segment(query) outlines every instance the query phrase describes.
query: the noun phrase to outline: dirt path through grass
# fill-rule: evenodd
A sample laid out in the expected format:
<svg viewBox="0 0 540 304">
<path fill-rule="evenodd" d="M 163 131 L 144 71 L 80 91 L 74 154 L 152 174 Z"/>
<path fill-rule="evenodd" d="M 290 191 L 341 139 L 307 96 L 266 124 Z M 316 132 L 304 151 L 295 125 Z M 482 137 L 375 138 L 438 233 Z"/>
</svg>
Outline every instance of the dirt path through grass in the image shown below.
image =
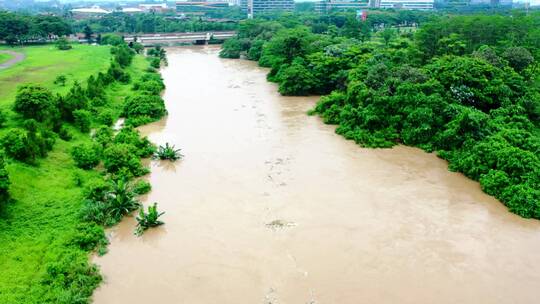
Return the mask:
<svg viewBox="0 0 540 304">
<path fill-rule="evenodd" d="M 0 53 L 11 55 L 13 56 L 13 58 L 5 62 L 0 64 L 0 70 L 5 69 L 6 69 L 25 59 L 26 56 L 22 53 L 21 53 L 10 51 L 2 50 L 4 51 L 0 51 Z"/>
</svg>

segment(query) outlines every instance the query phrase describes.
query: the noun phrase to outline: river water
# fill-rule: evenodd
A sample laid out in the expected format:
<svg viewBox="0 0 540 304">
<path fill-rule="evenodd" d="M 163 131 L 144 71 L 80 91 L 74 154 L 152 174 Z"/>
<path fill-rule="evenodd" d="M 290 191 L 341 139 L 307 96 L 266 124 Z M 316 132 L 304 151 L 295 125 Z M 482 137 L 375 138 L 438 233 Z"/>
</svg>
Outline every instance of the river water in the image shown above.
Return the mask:
<svg viewBox="0 0 540 304">
<path fill-rule="evenodd" d="M 149 179 L 154 187 L 144 202 L 158 202 L 166 224 L 139 237 L 134 236 L 135 220 L 129 217 L 110 231 L 111 242 L 108 255 L 93 260 L 101 266 L 106 281 L 94 294 L 94 303 L 278 304 L 446 303 L 540 303 L 540 222 L 521 218 L 508 212 L 502 204 L 482 192 L 478 184 L 457 173 L 449 172 L 445 161 L 418 149 L 400 146 L 393 149 L 364 149 L 334 133 L 334 127 L 322 124 L 321 119 L 304 114 L 316 103 L 316 97 L 281 97 L 275 85 L 265 81 L 266 70 L 249 61 L 218 59 L 216 46 L 168 48 L 169 65 L 162 72 L 167 88 L 164 97 L 170 114 L 165 120 L 141 128 L 142 132 L 158 145 L 169 141 L 181 149 L 186 158 L 175 163 L 152 161 Z"/>
</svg>

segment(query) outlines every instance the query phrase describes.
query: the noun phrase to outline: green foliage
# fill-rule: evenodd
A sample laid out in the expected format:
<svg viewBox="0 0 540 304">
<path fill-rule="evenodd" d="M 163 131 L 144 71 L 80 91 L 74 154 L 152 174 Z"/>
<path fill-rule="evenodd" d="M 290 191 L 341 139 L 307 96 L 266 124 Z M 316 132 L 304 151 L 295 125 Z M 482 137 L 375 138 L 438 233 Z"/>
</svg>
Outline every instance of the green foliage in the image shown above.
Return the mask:
<svg viewBox="0 0 540 304">
<path fill-rule="evenodd" d="M 5 158 L 3 153 L 0 153 L 0 208 L 6 203 L 9 198 L 9 189 L 11 182 L 9 178 L 9 174 L 6 168 Z"/>
<path fill-rule="evenodd" d="M 130 65 L 132 61 L 135 54 L 135 52 L 129 48 L 126 44 L 122 44 L 112 47 L 111 49 L 111 53 L 112 53 L 114 57 L 114 61 L 118 63 L 120 67 L 124 68 Z"/>
<path fill-rule="evenodd" d="M 63 36 L 71 34 L 71 27 L 67 21 L 60 17 L 49 15 L 38 15 L 22 14 L 0 11 L 0 40 L 5 40 L 9 45 L 22 44 L 30 40 L 37 39 L 49 39 L 50 35 Z"/>
<path fill-rule="evenodd" d="M 148 193 L 151 191 L 152 187 L 150 183 L 147 181 L 141 179 L 134 183 L 133 190 L 137 195 L 143 195 Z"/>
<path fill-rule="evenodd" d="M 228 30 L 233 30 L 237 27 L 237 23 L 225 22 L 206 21 L 205 18 L 171 18 L 169 14 L 154 13 L 150 14 L 133 14 L 115 13 L 102 16 L 91 16 L 78 20 L 73 20 L 72 24 L 74 32 L 83 32 L 86 25 L 91 26 L 96 33 L 128 33 L 134 34 L 145 33 L 152 33 L 198 32 L 203 31 L 208 32 Z M 210 18 L 219 18 L 236 19 L 245 18 L 245 14 L 241 13 L 240 9 L 237 5 L 233 7 L 213 10 L 205 15 Z M 107 36 L 105 34 L 101 37 Z"/>
<path fill-rule="evenodd" d="M 44 130 L 40 127 L 29 121 L 30 128 L 23 129 L 19 128 L 15 128 L 4 134 L 0 141 L 4 150 L 6 155 L 17 160 L 28 162 L 33 162 L 36 158 L 45 156 L 49 150 L 51 150 L 54 143 L 54 135 L 49 131 Z"/>
<path fill-rule="evenodd" d="M 71 131 L 67 126 L 63 125 L 59 128 L 58 135 L 62 140 L 69 141 L 73 138 L 72 132 Z"/>
<path fill-rule="evenodd" d="M 96 129 L 93 135 L 93 137 L 94 141 L 104 147 L 111 143 L 112 142 L 114 137 L 114 133 L 112 129 L 108 126 L 103 125 L 96 128 Z"/>
<path fill-rule="evenodd" d="M 114 174 L 121 173 L 126 173 L 133 176 L 141 176 L 148 173 L 148 169 L 144 168 L 142 165 L 138 155 L 139 151 L 136 147 L 130 144 L 120 143 L 114 143 L 106 148 L 103 153 L 103 160 L 105 169 L 110 173 Z"/>
<path fill-rule="evenodd" d="M 124 71 L 122 67 L 118 62 L 114 61 L 113 60 L 110 67 L 107 72 L 108 77 L 110 77 L 110 78 L 118 81 L 125 84 L 129 83 L 131 80 L 130 74 Z"/>
<path fill-rule="evenodd" d="M 18 88 L 17 94 L 13 108 L 14 111 L 20 114 L 25 118 L 30 119 L 35 119 L 39 121 L 43 121 L 55 115 L 56 108 L 55 105 L 55 100 L 51 92 L 47 89 L 41 86 L 28 84 L 29 85 L 24 85 Z"/>
<path fill-rule="evenodd" d="M 64 75 L 59 75 L 55 78 L 54 83 L 55 84 L 61 86 L 62 86 L 62 87 L 66 85 L 67 77 Z"/>
<path fill-rule="evenodd" d="M 86 133 L 90 131 L 90 129 L 92 118 L 92 114 L 90 111 L 84 110 L 80 109 L 82 110 L 77 110 L 73 111 L 74 123 L 74 124 L 81 132 Z"/>
<path fill-rule="evenodd" d="M 59 99 L 58 106 L 62 118 L 67 121 L 72 122 L 74 121 L 74 111 L 78 110 L 87 109 L 89 104 L 87 95 L 85 91 L 78 82 L 75 82 L 73 86 L 67 94 L 67 95 Z"/>
<path fill-rule="evenodd" d="M 146 81 L 142 80 L 134 84 L 133 89 L 134 90 L 148 93 L 148 95 L 158 95 L 163 91 L 164 87 L 163 83 L 154 80 L 150 80 Z"/>
<path fill-rule="evenodd" d="M 223 58 L 240 58 L 240 54 L 242 50 L 242 46 L 239 40 L 235 38 L 233 38 L 225 41 L 220 52 L 219 56 Z"/>
<path fill-rule="evenodd" d="M 124 104 L 124 109 L 122 115 L 129 119 L 143 117 L 151 119 L 144 122 L 148 122 L 154 120 L 158 120 L 166 114 L 166 111 L 163 99 L 159 95 L 139 94 L 135 94 L 135 95 L 127 97 Z"/>
<path fill-rule="evenodd" d="M 140 204 L 136 197 L 138 194 L 134 189 L 132 185 L 125 175 L 115 180 L 113 179 L 105 181 L 95 181 L 87 187 L 85 202 L 85 206 L 82 211 L 82 218 L 86 221 L 95 223 L 106 226 L 110 226 L 119 222 L 123 216 L 139 208 Z"/>
<path fill-rule="evenodd" d="M 182 158 L 184 156 L 180 153 L 181 149 L 175 149 L 175 145 L 169 145 L 169 143 L 166 143 L 164 147 L 160 145 L 157 151 L 154 156 L 156 158 L 162 160 L 166 160 L 175 161 Z"/>
<path fill-rule="evenodd" d="M 296 58 L 290 66 L 288 64 L 281 66 L 275 78 L 279 84 L 279 92 L 284 95 L 308 95 L 317 85 L 317 80 L 311 72 L 310 70 L 305 67 L 305 61 L 301 58 Z"/>
<path fill-rule="evenodd" d="M 102 125 L 109 126 L 113 125 L 113 124 L 115 120 L 114 111 L 110 109 L 104 109 L 100 111 L 96 119 L 98 123 Z"/>
<path fill-rule="evenodd" d="M 3 127 L 5 122 L 6 122 L 8 117 L 7 118 L 7 113 L 3 110 L 0 109 L 0 127 Z"/>
<path fill-rule="evenodd" d="M 119 36 L 115 34 L 104 34 L 106 35 L 102 35 L 101 38 L 100 44 L 105 45 L 119 46 L 124 44 L 124 40 Z"/>
<path fill-rule="evenodd" d="M 91 251 L 95 249 L 102 250 L 109 243 L 105 235 L 105 232 L 103 227 L 94 223 L 81 223 L 77 225 L 76 230 L 72 238 L 71 243 L 85 251 Z"/>
<path fill-rule="evenodd" d="M 99 145 L 92 143 L 93 144 L 87 143 L 83 143 L 73 147 L 71 151 L 71 155 L 75 162 L 78 167 L 84 169 L 91 169 L 98 165 L 100 161 L 100 152 L 101 148 Z"/>
<path fill-rule="evenodd" d="M 155 146 L 149 141 L 147 137 L 141 137 L 139 131 L 135 129 L 131 126 L 126 126 L 118 132 L 114 138 L 114 143 L 123 144 L 129 144 L 137 149 L 137 155 L 140 157 L 148 157 L 153 155 L 156 150 Z"/>
<path fill-rule="evenodd" d="M 522 47 L 511 47 L 506 49 L 502 55 L 502 57 L 508 61 L 509 65 L 513 68 L 518 72 L 521 72 L 534 62 L 534 58 L 530 52 L 526 48 Z"/>
<path fill-rule="evenodd" d="M 136 229 L 135 234 L 139 236 L 143 234 L 146 230 L 150 228 L 159 226 L 165 223 L 158 219 L 165 213 L 163 212 L 159 213 L 157 210 L 157 203 L 153 203 L 155 204 L 148 206 L 148 212 L 145 212 L 142 206 L 139 210 L 139 214 L 136 219 L 138 223 Z"/>
<path fill-rule="evenodd" d="M 68 40 L 64 37 L 60 38 L 56 41 L 56 47 L 60 50 L 68 50 L 72 49 L 72 47 Z"/>
<path fill-rule="evenodd" d="M 46 272 L 42 275 L 41 280 L 37 285 L 41 284 L 48 287 L 48 292 L 39 299 L 40 302 L 49 303 L 84 303 L 91 296 L 94 289 L 98 286 L 102 279 L 98 271 L 97 267 L 93 265 L 89 266 L 87 255 L 76 254 L 72 252 L 65 255 L 58 256 L 54 262 L 50 262 L 45 265 Z"/>
<path fill-rule="evenodd" d="M 161 60 L 158 58 L 150 58 L 150 63 L 151 67 L 156 68 L 154 69 L 159 69 L 161 65 Z"/>
</svg>

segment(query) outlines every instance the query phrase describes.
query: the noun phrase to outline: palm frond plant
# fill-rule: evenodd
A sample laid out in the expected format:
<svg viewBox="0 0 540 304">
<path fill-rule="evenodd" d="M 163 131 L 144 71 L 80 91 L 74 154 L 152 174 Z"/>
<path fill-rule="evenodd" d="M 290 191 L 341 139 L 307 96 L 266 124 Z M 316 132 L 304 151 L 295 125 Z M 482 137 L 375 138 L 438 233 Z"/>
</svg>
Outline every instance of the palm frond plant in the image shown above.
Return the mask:
<svg viewBox="0 0 540 304">
<path fill-rule="evenodd" d="M 184 156 L 180 153 L 181 149 L 176 149 L 174 145 L 170 145 L 169 143 L 166 143 L 164 147 L 160 145 L 156 153 L 155 152 L 154 158 L 162 160 L 166 160 L 175 161 L 182 158 Z"/>
<path fill-rule="evenodd" d="M 145 230 L 149 228 L 159 226 L 165 223 L 161 221 L 158 218 L 164 214 L 164 212 L 159 213 L 157 209 L 157 202 L 152 205 L 148 206 L 148 212 L 146 213 L 142 207 L 139 210 L 139 214 L 136 219 L 138 223 L 136 229 L 135 234 L 139 236 L 143 234 Z"/>
<path fill-rule="evenodd" d="M 107 207 L 109 215 L 113 220 L 119 221 L 125 215 L 137 209 L 141 206 L 140 202 L 136 198 L 136 193 L 131 186 L 127 179 L 123 178 L 112 182 L 112 190 L 109 192 L 107 202 L 108 206 Z"/>
</svg>

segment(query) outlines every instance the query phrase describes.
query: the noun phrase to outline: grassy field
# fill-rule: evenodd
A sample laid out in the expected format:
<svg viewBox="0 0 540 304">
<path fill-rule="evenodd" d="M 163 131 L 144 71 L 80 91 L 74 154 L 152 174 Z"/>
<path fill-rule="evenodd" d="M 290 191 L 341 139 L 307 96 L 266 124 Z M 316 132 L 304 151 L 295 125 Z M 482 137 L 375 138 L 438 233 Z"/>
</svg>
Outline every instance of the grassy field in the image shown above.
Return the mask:
<svg viewBox="0 0 540 304">
<path fill-rule="evenodd" d="M 87 271 L 88 253 L 69 244 L 80 220 L 78 214 L 82 204 L 82 186 L 88 179 L 98 177 L 98 171 L 85 171 L 77 168 L 69 154 L 71 147 L 84 141 L 90 141 L 90 137 L 73 129 L 75 136 L 70 142 L 57 139 L 54 149 L 50 152 L 47 158 L 39 160 L 38 165 L 30 165 L 8 159 L 8 170 L 12 183 L 10 190 L 13 200 L 0 210 L 0 304 L 38 303 L 74 303 L 74 296 L 68 292 L 58 297 L 57 291 L 63 289 L 50 287 L 44 279 L 50 271 L 62 271 L 62 267 L 79 267 L 81 272 Z M 79 45 L 68 51 L 59 51 L 51 46 L 43 46 L 18 49 L 28 56 L 25 61 L 0 73 L 0 106 L 10 109 L 18 85 L 28 82 L 40 83 L 59 93 L 65 93 L 69 88 L 73 80 L 82 81 L 99 71 L 103 71 L 109 66 L 110 52 L 108 47 Z M 121 100 L 131 91 L 130 85 L 115 84 L 107 89 L 107 94 L 117 107 L 119 113 Z M 142 56 L 136 56 L 133 64 L 128 69 L 134 79 L 149 65 Z M 52 82 L 59 73 L 68 76 L 69 84 L 65 87 L 56 86 Z M 60 269 L 51 269 L 50 264 L 58 262 Z M 59 297 L 67 300 L 58 302 Z M 55 301 L 51 300 L 53 291 Z"/>
<path fill-rule="evenodd" d="M 13 58 L 13 56 L 9 55 L 10 54 L 0 53 L 0 64 L 1 64 Z"/>
<path fill-rule="evenodd" d="M 107 68 L 109 64 L 110 53 L 108 47 L 85 45 L 74 45 L 73 49 L 69 51 L 60 51 L 53 45 L 44 45 L 10 49 L 17 52 L 21 52 L 26 55 L 26 59 L 12 67 L 8 69 L 4 70 L 0 73 L 0 107 L 5 107 L 11 104 L 14 99 L 18 85 L 25 83 L 37 83 L 47 87 L 58 93 L 64 93 L 69 90 L 70 84 L 74 81 L 82 82 L 90 76 Z M 61 87 L 54 84 L 54 81 L 57 75 L 65 75 L 68 80 L 66 87 Z"/>
</svg>

